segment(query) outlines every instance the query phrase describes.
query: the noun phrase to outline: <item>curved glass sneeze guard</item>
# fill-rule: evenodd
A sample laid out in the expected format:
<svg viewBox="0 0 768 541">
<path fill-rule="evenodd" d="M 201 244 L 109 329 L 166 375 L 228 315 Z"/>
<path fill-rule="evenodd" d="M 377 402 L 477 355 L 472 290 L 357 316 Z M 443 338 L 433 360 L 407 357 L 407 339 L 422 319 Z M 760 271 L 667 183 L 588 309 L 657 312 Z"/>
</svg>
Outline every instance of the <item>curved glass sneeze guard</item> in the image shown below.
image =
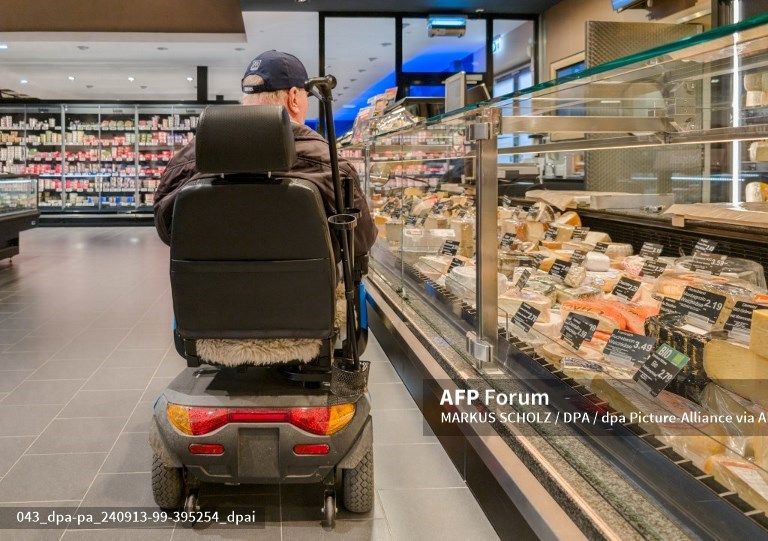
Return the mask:
<svg viewBox="0 0 768 541">
<path fill-rule="evenodd" d="M 36 180 L 22 177 L 16 178 L 10 176 L 0 176 L 0 217 L 9 214 L 21 211 L 35 210 L 37 206 Z"/>
</svg>

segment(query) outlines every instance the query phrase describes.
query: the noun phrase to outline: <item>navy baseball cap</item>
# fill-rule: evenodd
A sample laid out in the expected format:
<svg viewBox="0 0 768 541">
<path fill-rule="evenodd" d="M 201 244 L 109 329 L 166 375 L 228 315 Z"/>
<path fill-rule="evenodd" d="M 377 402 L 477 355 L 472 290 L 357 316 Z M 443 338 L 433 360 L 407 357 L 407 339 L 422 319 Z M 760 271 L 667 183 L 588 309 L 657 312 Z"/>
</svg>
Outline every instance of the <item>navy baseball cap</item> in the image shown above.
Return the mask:
<svg viewBox="0 0 768 541">
<path fill-rule="evenodd" d="M 305 67 L 298 58 L 290 54 L 274 50 L 270 50 L 258 55 L 249 65 L 241 82 L 242 92 L 250 94 L 288 89 L 294 87 L 303 88 L 308 76 Z M 264 82 L 258 86 L 244 84 L 245 79 L 253 74 L 262 78 Z"/>
</svg>

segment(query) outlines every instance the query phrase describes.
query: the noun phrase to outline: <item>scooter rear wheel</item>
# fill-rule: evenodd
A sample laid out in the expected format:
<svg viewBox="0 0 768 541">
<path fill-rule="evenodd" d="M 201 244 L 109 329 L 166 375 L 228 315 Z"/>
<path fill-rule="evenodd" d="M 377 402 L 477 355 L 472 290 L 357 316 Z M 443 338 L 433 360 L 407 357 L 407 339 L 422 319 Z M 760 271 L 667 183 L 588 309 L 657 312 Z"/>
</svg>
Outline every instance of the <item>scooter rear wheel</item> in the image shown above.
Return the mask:
<svg viewBox="0 0 768 541">
<path fill-rule="evenodd" d="M 373 448 L 369 448 L 356 467 L 342 470 L 343 498 L 344 507 L 349 511 L 355 513 L 367 513 L 373 510 L 374 502 L 374 473 Z"/>
<path fill-rule="evenodd" d="M 170 510 L 176 510 L 180 509 L 184 502 L 184 487 L 183 472 L 181 468 L 166 467 L 158 454 L 153 454 L 152 479 L 152 489 L 155 502 L 161 509 Z"/>
</svg>

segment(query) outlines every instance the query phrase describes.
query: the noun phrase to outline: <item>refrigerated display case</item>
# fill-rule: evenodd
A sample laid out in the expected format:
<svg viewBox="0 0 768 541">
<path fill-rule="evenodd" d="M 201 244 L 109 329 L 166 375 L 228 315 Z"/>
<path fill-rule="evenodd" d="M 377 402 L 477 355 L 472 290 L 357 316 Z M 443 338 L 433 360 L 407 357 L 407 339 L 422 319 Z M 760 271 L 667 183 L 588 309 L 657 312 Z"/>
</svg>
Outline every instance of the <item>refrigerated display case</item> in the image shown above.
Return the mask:
<svg viewBox="0 0 768 541">
<path fill-rule="evenodd" d="M 110 214 L 151 212 L 156 185 L 171 156 L 193 138 L 203 106 L 188 104 L 42 104 L 10 105 L 0 105 L 0 173 L 29 174 L 39 177 L 39 206 L 44 213 L 67 214 Z"/>
<path fill-rule="evenodd" d="M 13 257 L 19 253 L 19 235 L 21 231 L 32 228 L 37 224 L 39 213 L 37 206 L 37 179 L 9 174 L 0 174 L 0 260 Z"/>
<path fill-rule="evenodd" d="M 502 537 L 525 532 L 539 536 L 583 535 L 589 538 L 765 538 L 768 534 L 768 293 L 766 285 L 768 203 L 763 201 L 763 151 L 768 135 L 768 16 L 759 16 L 480 104 L 388 132 L 369 133 L 342 151 L 366 175 L 363 179 L 379 235 L 372 252 L 368 285 L 378 325 L 397 336 L 391 345 L 405 351 L 393 362 L 430 424 Z M 544 165 L 552 154 L 583 165 L 584 191 L 527 190 L 525 198 L 506 193 L 499 166 L 520 155 Z"/>
</svg>

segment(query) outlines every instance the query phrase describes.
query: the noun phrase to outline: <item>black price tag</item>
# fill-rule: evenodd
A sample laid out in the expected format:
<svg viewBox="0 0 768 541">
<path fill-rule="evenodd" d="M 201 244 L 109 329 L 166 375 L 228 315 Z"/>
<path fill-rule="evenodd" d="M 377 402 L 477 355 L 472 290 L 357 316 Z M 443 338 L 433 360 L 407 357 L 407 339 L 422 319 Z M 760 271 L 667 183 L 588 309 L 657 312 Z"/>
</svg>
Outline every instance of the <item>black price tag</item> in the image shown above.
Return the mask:
<svg viewBox="0 0 768 541">
<path fill-rule="evenodd" d="M 392 218 L 396 218 L 396 219 L 401 217 L 403 210 L 402 208 L 397 208 L 393 210 L 391 214 Z"/>
<path fill-rule="evenodd" d="M 535 206 L 531 206 L 527 212 L 527 217 L 533 220 L 537 217 L 538 211 L 538 210 Z"/>
<path fill-rule="evenodd" d="M 695 254 L 698 252 L 711 253 L 715 250 L 717 246 L 717 242 L 710 239 L 700 238 L 694 247 L 693 252 Z"/>
<path fill-rule="evenodd" d="M 587 252 L 582 250 L 577 250 L 572 253 L 571 260 L 572 265 L 581 266 L 585 261 L 587 256 Z"/>
<path fill-rule="evenodd" d="M 652 259 L 645 260 L 645 262 L 640 272 L 640 276 L 644 276 L 657 277 L 661 275 L 667 267 L 667 263 Z"/>
<path fill-rule="evenodd" d="M 695 252 L 691 264 L 691 270 L 697 272 L 705 272 L 716 276 L 720 275 L 724 268 L 726 263 L 727 257 L 726 255 L 713 254 L 704 252 Z"/>
<path fill-rule="evenodd" d="M 524 302 L 523 301 L 512 319 L 512 323 L 526 333 L 528 333 L 540 315 L 540 311 Z"/>
<path fill-rule="evenodd" d="M 418 217 L 414 215 L 412 215 L 407 218 L 405 223 L 408 225 L 416 225 L 416 224 Z"/>
<path fill-rule="evenodd" d="M 576 241 L 584 241 L 590 229 L 589 227 L 575 227 L 572 235 L 571 240 Z"/>
<path fill-rule="evenodd" d="M 431 209 L 432 213 L 437 215 L 441 214 L 444 208 L 445 204 L 446 203 L 440 202 L 435 204 L 434 204 Z"/>
<path fill-rule="evenodd" d="M 681 314 L 685 312 L 679 305 L 679 301 L 670 297 L 663 297 L 660 308 L 660 314 L 664 315 L 667 314 Z"/>
<path fill-rule="evenodd" d="M 535 253 L 530 255 L 533 263 L 533 266 L 538 269 L 543 261 L 548 257 L 545 254 Z"/>
<path fill-rule="evenodd" d="M 431 185 L 433 186 L 429 186 L 429 187 L 427 190 L 428 193 L 436 193 L 438 190 L 438 186 L 436 185 Z"/>
<path fill-rule="evenodd" d="M 512 205 L 512 201 L 511 200 L 508 196 L 504 195 L 506 196 L 502 196 L 501 201 L 502 199 L 502 205 L 504 208 L 508 208 Z"/>
<path fill-rule="evenodd" d="M 515 285 L 516 288 L 521 291 L 524 289 L 531 275 L 530 270 L 524 269 Z"/>
<path fill-rule="evenodd" d="M 603 353 L 617 358 L 639 364 L 644 363 L 650 356 L 656 343 L 656 338 L 636 334 L 618 329 L 614 329 L 604 349 Z"/>
<path fill-rule="evenodd" d="M 627 301 L 631 301 L 634 297 L 641 286 L 641 282 L 624 277 L 622 277 L 613 289 L 612 294 Z"/>
<path fill-rule="evenodd" d="M 449 266 L 449 271 L 457 267 L 463 266 L 465 262 L 455 257 L 451 260 L 451 262 Z"/>
<path fill-rule="evenodd" d="M 609 245 L 608 243 L 600 242 L 598 242 L 595 247 L 592 251 L 599 253 L 606 253 L 607 249 L 608 249 Z"/>
<path fill-rule="evenodd" d="M 663 249 L 663 245 L 649 242 L 644 242 L 642 246 L 639 254 L 641 257 L 655 259 L 659 257 L 662 253 Z"/>
<path fill-rule="evenodd" d="M 679 306 L 682 310 L 684 315 L 693 315 L 706 320 L 709 324 L 714 324 L 718 319 L 726 301 L 725 296 L 688 286 L 685 289 L 679 302 Z"/>
<path fill-rule="evenodd" d="M 561 338 L 575 349 L 578 350 L 583 342 L 591 340 L 600 322 L 596 319 L 581 315 L 570 313 L 565 320 L 561 329 Z"/>
<path fill-rule="evenodd" d="M 443 244 L 440 251 L 440 255 L 447 255 L 454 256 L 457 254 L 459 246 L 459 241 L 447 240 Z"/>
<path fill-rule="evenodd" d="M 389 202 L 388 202 L 382 207 L 381 212 L 382 214 L 386 214 L 391 212 L 395 207 L 396 206 L 395 202 L 391 201 Z"/>
<path fill-rule="evenodd" d="M 424 217 L 419 218 L 417 225 L 423 227 L 426 221 L 426 216 L 422 216 Z"/>
<path fill-rule="evenodd" d="M 737 301 L 724 326 L 725 330 L 729 332 L 735 329 L 743 330 L 748 332 L 751 331 L 752 315 L 753 311 L 757 309 L 764 309 L 768 308 L 767 306 L 751 303 L 744 301 Z"/>
<path fill-rule="evenodd" d="M 457 216 L 458 218 L 462 218 L 466 216 L 467 212 L 467 210 L 463 209 L 461 209 L 457 211 Z"/>
<path fill-rule="evenodd" d="M 505 233 L 502 237 L 500 245 L 503 248 L 509 248 L 512 244 L 516 236 L 512 233 Z"/>
<path fill-rule="evenodd" d="M 551 268 L 548 274 L 551 276 L 555 276 L 564 279 L 570 270 L 573 263 L 564 261 L 565 260 L 556 259 Z"/>
<path fill-rule="evenodd" d="M 556 227 L 550 226 L 549 226 L 545 233 L 544 238 L 544 240 L 550 241 L 554 241 L 556 239 L 558 231 Z"/>
<path fill-rule="evenodd" d="M 661 344 L 659 348 L 651 354 L 647 361 L 643 364 L 633 377 L 635 381 L 644 385 L 648 388 L 653 396 L 657 396 L 661 391 L 665 389 L 690 360 L 690 358 L 666 344 Z"/>
</svg>

